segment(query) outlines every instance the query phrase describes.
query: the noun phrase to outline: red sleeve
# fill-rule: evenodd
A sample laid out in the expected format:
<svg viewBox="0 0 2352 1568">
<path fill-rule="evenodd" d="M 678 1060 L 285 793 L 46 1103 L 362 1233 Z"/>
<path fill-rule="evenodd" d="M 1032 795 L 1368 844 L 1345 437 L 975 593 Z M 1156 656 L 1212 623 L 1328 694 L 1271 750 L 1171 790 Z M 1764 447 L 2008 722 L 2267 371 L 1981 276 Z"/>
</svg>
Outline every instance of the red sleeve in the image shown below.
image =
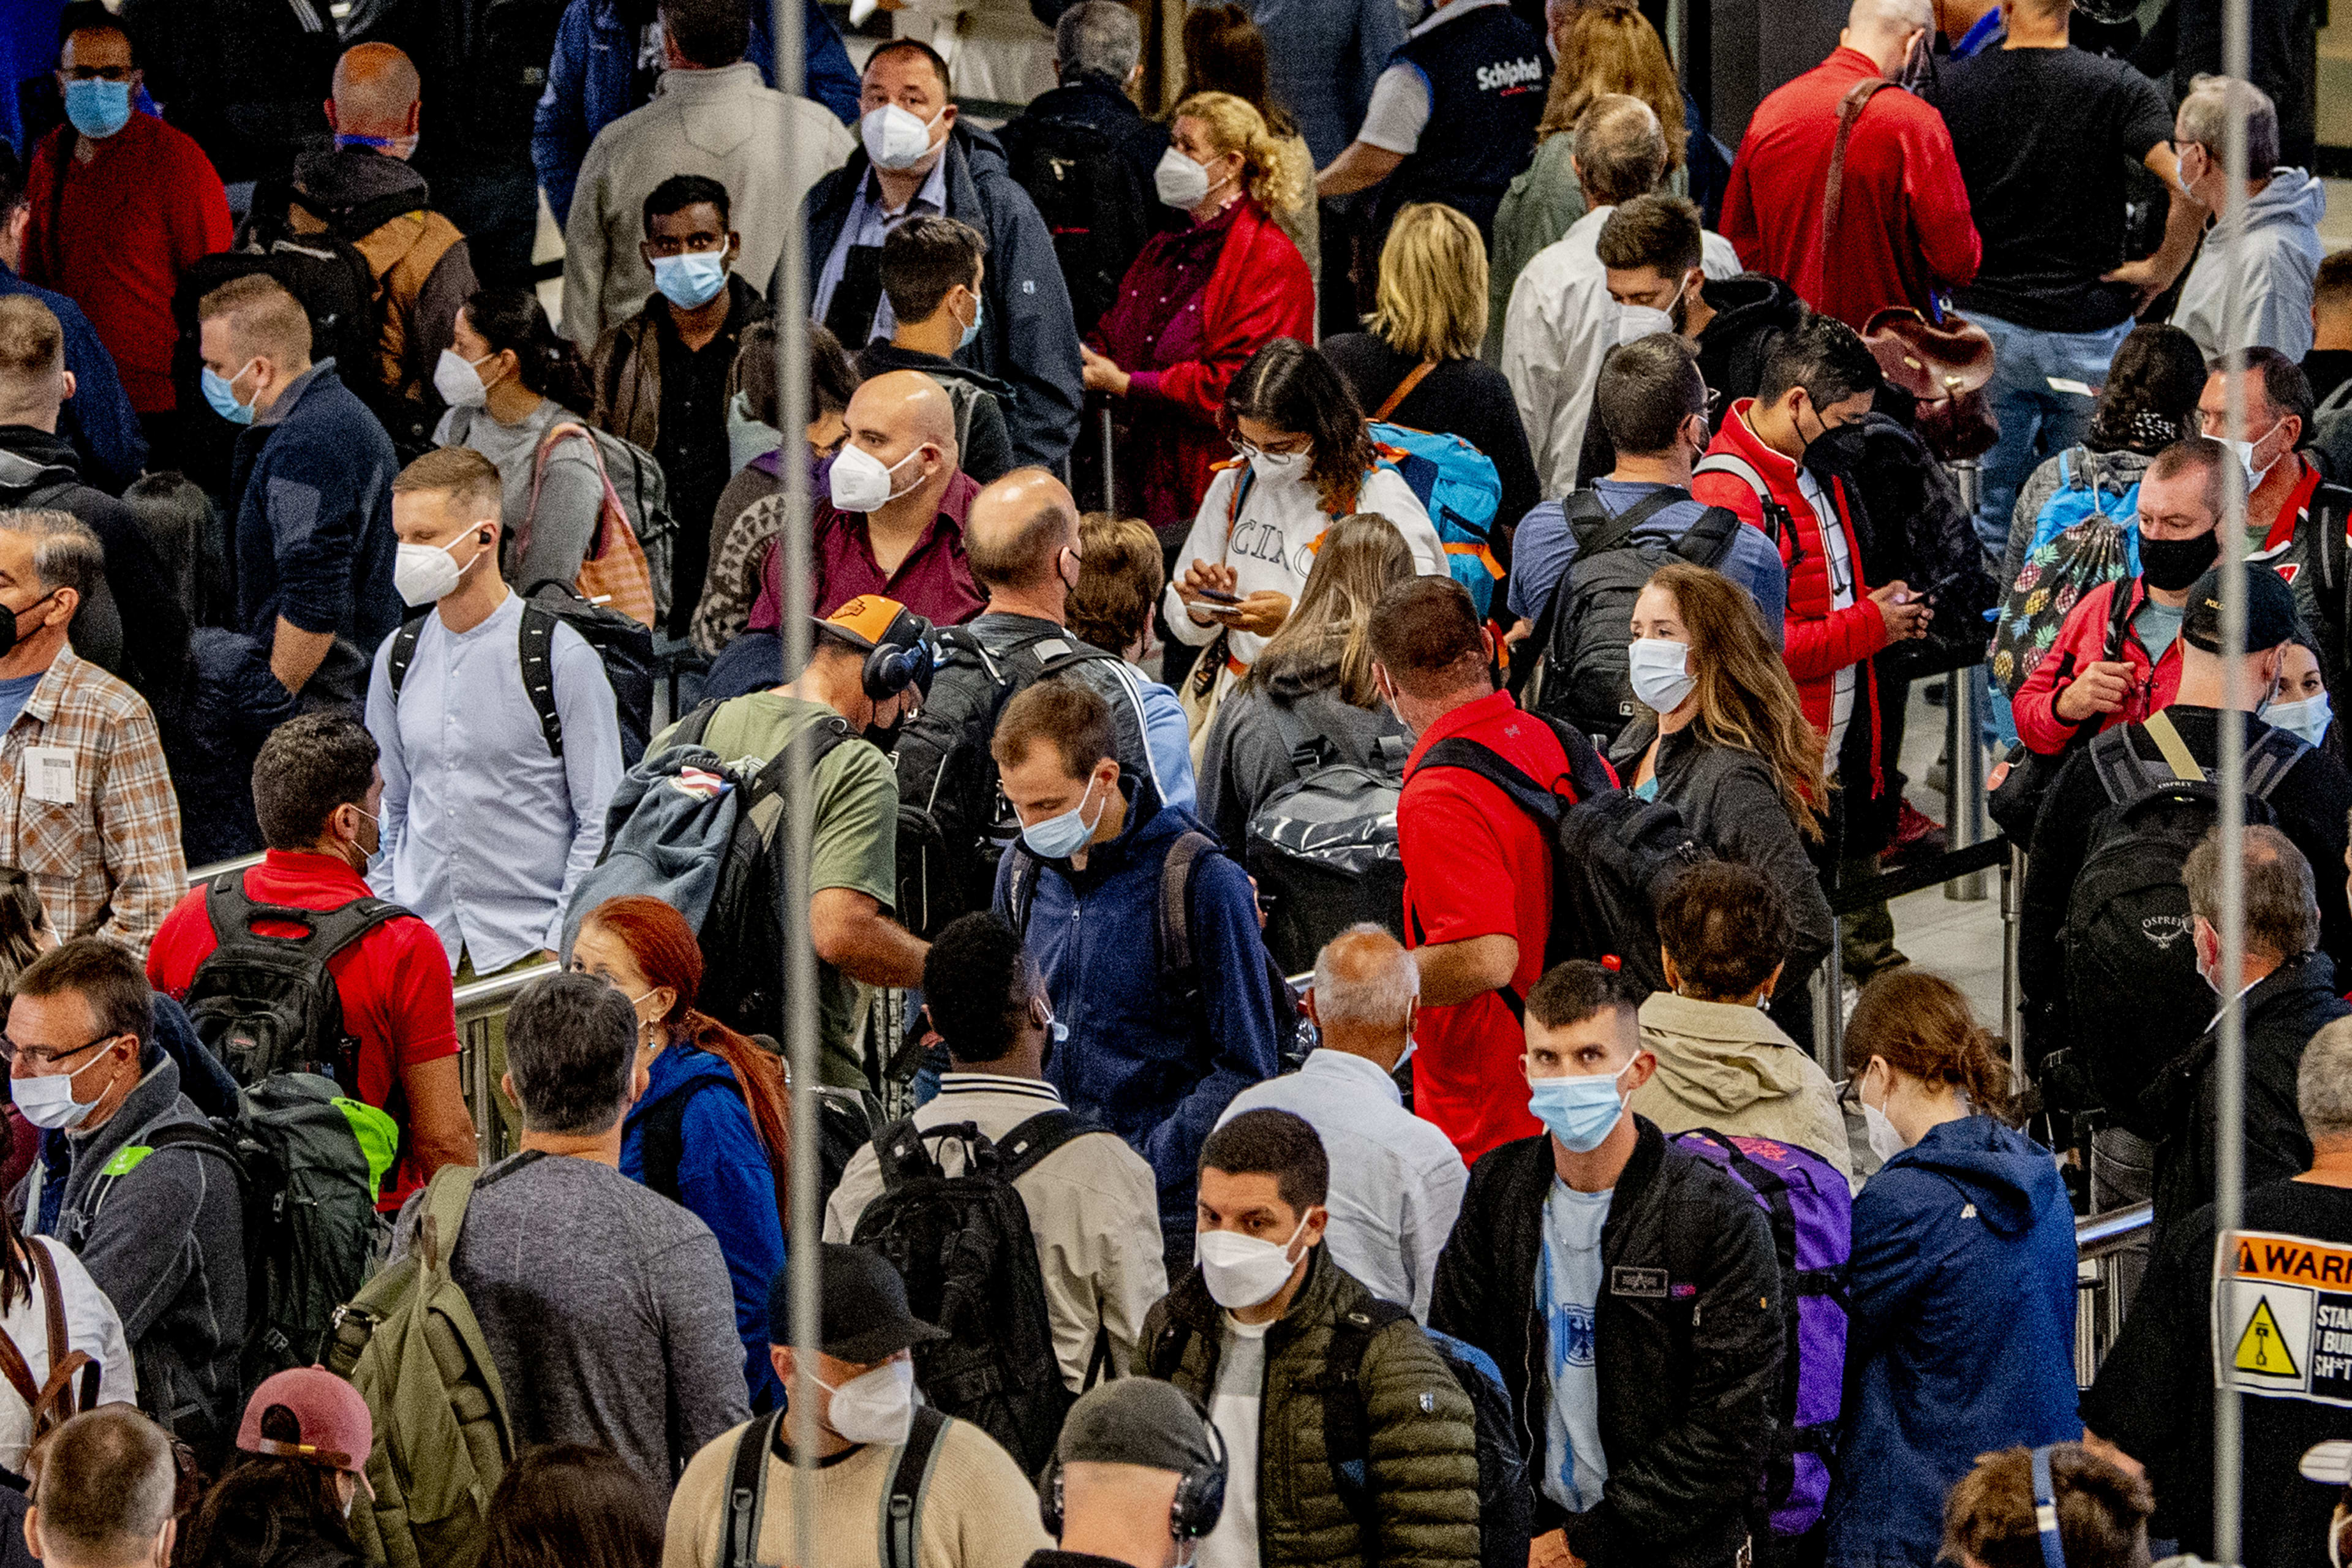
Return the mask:
<svg viewBox="0 0 2352 1568">
<path fill-rule="evenodd" d="M 1510 857 L 1497 824 L 1525 822 L 1518 812 L 1488 787 L 1460 769 L 1444 769 L 1436 776 L 1413 781 L 1411 809 L 1398 812 L 1399 844 L 1412 914 L 1421 932 L 1418 945 L 1430 946 L 1493 935 L 1518 936 Z"/>
<path fill-rule="evenodd" d="M 1132 391 L 1179 405 L 1206 425 L 1214 425 L 1232 378 L 1255 352 L 1279 336 L 1312 341 L 1316 307 L 1311 277 L 1296 247 L 1270 217 L 1265 217 L 1253 245 L 1226 248 L 1203 295 L 1203 333 L 1208 348 L 1200 359 L 1171 365 L 1155 374 L 1137 374 Z"/>
<path fill-rule="evenodd" d="M 58 132 L 53 132 L 37 145 L 26 177 L 25 198 L 29 222 L 19 270 L 28 281 L 54 288 L 56 282 L 47 264 L 50 241 L 47 232 L 48 216 L 54 207 Z"/>
<path fill-rule="evenodd" d="M 202 257 L 229 249 L 234 240 L 234 229 L 222 183 L 209 160 L 191 140 L 183 142 L 175 183 L 183 197 L 172 209 L 170 245 L 174 272 L 183 270 Z"/>
<path fill-rule="evenodd" d="M 1874 605 L 1864 601 L 1820 619 L 1790 619 L 1786 623 L 1783 658 L 1792 678 L 1801 684 L 1825 679 L 1874 655 L 1887 644 L 1885 620 Z"/>
<path fill-rule="evenodd" d="M 1916 243 L 1929 273 L 1939 286 L 1958 287 L 1972 282 L 1981 262 L 1982 247 L 1947 123 L 1933 106 L 1918 101 L 1917 113 L 1906 117 L 1901 129 L 1903 186 Z"/>
<path fill-rule="evenodd" d="M 205 905 L 206 889 L 200 887 L 186 893 L 163 921 L 150 947 L 146 971 L 151 986 L 178 1000 L 184 1000 L 198 966 L 215 946 Z"/>
<path fill-rule="evenodd" d="M 365 940 L 372 943 L 382 938 L 383 960 L 374 966 L 383 984 L 371 999 L 371 1023 L 382 1031 L 396 1070 L 457 1054 L 459 1047 L 454 1014 L 452 973 L 446 952 L 431 927 L 418 919 L 393 921 Z"/>
<path fill-rule="evenodd" d="M 2061 719 L 2054 709 L 2057 698 L 2088 658 L 2095 660 L 2104 649 L 2105 624 L 2112 606 L 2115 584 L 2109 584 L 2093 591 L 2077 603 L 2063 622 L 2059 634 L 2012 698 L 2011 708 L 2019 736 L 2032 752 L 2056 756 L 2075 736 L 2082 726 Z"/>
<path fill-rule="evenodd" d="M 1730 510 L 1748 525 L 1762 529 L 1762 509 L 1756 492 L 1743 480 L 1732 474 L 1710 471 L 1695 475 L 1689 488 L 1694 498 L 1705 504 Z M 1790 558 L 1789 542 L 1784 539 L 1780 544 L 1785 567 Z M 1718 448 L 1710 447 L 1710 455 Z"/>
</svg>

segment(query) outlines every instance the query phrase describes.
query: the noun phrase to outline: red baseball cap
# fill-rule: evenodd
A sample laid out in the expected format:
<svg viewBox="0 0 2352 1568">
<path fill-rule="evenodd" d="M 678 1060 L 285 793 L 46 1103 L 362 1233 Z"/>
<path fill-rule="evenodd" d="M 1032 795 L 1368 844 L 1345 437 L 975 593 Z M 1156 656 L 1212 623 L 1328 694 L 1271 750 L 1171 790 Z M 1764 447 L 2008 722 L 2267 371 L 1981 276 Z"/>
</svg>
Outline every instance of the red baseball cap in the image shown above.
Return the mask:
<svg viewBox="0 0 2352 1568">
<path fill-rule="evenodd" d="M 372 1500 L 375 1495 L 363 1472 L 373 1444 L 373 1421 L 363 1398 L 352 1384 L 320 1366 L 289 1369 L 272 1375 L 257 1387 L 245 1410 L 236 1444 L 243 1451 L 292 1459 L 352 1474 Z M 274 1406 L 283 1406 L 296 1417 L 299 1439 L 287 1442 L 262 1435 L 263 1415 Z"/>
</svg>

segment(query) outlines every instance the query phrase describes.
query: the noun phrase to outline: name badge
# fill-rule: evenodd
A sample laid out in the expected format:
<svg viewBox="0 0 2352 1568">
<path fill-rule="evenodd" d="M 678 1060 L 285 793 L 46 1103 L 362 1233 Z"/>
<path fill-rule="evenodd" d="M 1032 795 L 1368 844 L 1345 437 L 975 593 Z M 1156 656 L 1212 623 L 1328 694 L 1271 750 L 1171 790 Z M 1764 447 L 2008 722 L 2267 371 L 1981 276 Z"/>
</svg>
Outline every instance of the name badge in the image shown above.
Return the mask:
<svg viewBox="0 0 2352 1568">
<path fill-rule="evenodd" d="M 31 799 L 51 804 L 72 805 L 75 801 L 75 756 L 71 748 L 50 746 L 27 746 L 22 754 L 25 794 Z"/>
<path fill-rule="evenodd" d="M 1611 1293 L 1620 1296 L 1664 1300 L 1669 1297 L 1669 1277 L 1664 1268 L 1627 1266 L 1614 1266 L 1612 1270 Z"/>
</svg>

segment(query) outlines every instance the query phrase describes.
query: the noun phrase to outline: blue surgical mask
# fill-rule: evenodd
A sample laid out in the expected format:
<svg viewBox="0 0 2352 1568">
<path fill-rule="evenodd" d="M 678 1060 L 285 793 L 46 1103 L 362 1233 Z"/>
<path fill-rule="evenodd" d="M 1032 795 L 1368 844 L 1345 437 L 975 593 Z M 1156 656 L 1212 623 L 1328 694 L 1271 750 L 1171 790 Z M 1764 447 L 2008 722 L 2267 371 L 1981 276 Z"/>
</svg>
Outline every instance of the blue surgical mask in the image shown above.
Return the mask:
<svg viewBox="0 0 2352 1568">
<path fill-rule="evenodd" d="M 246 426 L 253 423 L 257 413 L 254 405 L 237 400 L 233 389 L 235 382 L 245 375 L 255 362 L 249 361 L 234 375 L 224 379 L 209 366 L 203 367 L 200 375 L 200 386 L 206 402 L 221 418 L 234 425 Z"/>
<path fill-rule="evenodd" d="M 710 301 L 725 286 L 728 268 L 724 250 L 714 252 L 697 252 L 656 258 L 651 263 L 656 289 L 671 303 L 682 309 L 693 309 Z"/>
<path fill-rule="evenodd" d="M 1084 848 L 1091 839 L 1108 806 L 1107 797 L 1089 820 L 1085 817 L 1086 800 L 1095 793 L 1091 778 L 1080 802 L 1069 810 L 1024 827 L 1022 836 L 1029 850 L 1046 860 L 1062 860 Z"/>
<path fill-rule="evenodd" d="M 2329 696 L 2324 691 L 2315 696 L 2290 702 L 2273 702 L 2262 716 L 2272 726 L 2288 731 L 2313 747 L 2320 744 L 2333 721 Z"/>
<path fill-rule="evenodd" d="M 1564 1147 L 1580 1153 L 1591 1152 L 1606 1140 L 1623 1114 L 1624 1107 L 1617 1081 L 1633 1063 L 1630 1062 L 1614 1076 L 1581 1075 L 1533 1079 L 1530 1086 L 1529 1110 Z"/>
<path fill-rule="evenodd" d="M 79 133 L 97 140 L 107 138 L 122 130 L 131 117 L 131 88 L 128 82 L 95 79 L 68 80 L 64 91 L 67 116 Z"/>
<path fill-rule="evenodd" d="M 958 346 L 959 352 L 971 344 L 978 336 L 984 313 L 984 300 L 975 293 L 973 297 L 973 314 L 971 322 L 961 330 Z"/>
</svg>

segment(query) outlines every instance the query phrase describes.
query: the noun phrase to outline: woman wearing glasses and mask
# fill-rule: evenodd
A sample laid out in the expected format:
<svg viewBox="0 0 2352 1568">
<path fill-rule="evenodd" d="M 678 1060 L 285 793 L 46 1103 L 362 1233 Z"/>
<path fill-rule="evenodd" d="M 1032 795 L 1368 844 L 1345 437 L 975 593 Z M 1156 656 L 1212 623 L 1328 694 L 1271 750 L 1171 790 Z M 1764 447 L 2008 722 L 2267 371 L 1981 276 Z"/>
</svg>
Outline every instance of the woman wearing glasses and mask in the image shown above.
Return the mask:
<svg viewBox="0 0 2352 1568">
<path fill-rule="evenodd" d="M 1162 607 L 1177 641 L 1214 654 L 1220 663 L 1183 687 L 1199 732 L 1216 697 L 1252 665 L 1300 596 L 1323 534 L 1337 520 L 1363 511 L 1385 516 L 1402 536 L 1420 575 L 1448 573 L 1444 545 L 1420 500 L 1393 468 L 1380 462 L 1354 395 L 1320 352 L 1285 337 L 1259 350 L 1235 377 L 1224 401 L 1223 423 L 1238 459 L 1219 468 L 1180 552 Z"/>
</svg>

